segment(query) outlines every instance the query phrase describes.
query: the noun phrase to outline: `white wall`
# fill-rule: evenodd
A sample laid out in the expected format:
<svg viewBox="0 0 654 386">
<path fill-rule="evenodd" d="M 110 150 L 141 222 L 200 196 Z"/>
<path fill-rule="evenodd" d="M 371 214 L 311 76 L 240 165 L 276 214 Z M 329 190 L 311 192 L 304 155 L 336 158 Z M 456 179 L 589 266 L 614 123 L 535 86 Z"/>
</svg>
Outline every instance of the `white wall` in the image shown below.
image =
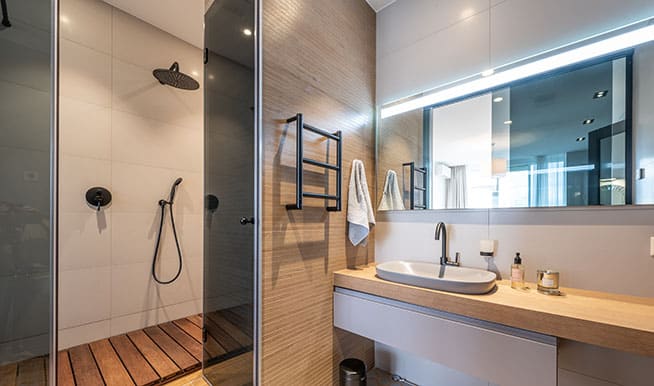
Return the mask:
<svg viewBox="0 0 654 386">
<path fill-rule="evenodd" d="M 377 23 L 377 101 L 379 105 L 503 64 L 654 15 L 654 2 L 647 0 L 503 0 L 413 0 L 396 2 L 379 13 Z M 654 235 L 654 208 L 619 208 L 608 211 L 566 210 L 497 211 L 396 213 L 380 216 L 376 229 L 376 261 L 409 258 L 436 261 L 439 245 L 433 239 L 435 222 L 443 220 L 449 223 L 450 253 L 461 251 L 464 266 L 487 268 L 507 275 L 513 254 L 519 250 L 525 258 L 528 279 L 532 280 L 537 268 L 559 269 L 562 275 L 562 285 L 650 297 L 654 296 L 654 258 L 649 256 L 649 237 Z M 560 353 L 559 385 L 647 385 L 654 375 L 654 360 L 590 346 L 566 342 Z M 647 93 L 651 88 L 636 86 L 634 97 L 634 113 L 640 117 L 634 120 L 636 152 L 647 143 L 637 129 L 652 126 L 651 116 L 637 111 L 649 111 Z M 497 257 L 487 262 L 478 255 L 479 239 L 498 239 Z M 438 373 L 447 376 L 436 364 L 421 364 L 416 361 L 414 366 L 404 367 L 404 377 L 411 379 L 411 374 Z M 643 181 L 637 182 L 636 195 L 645 194 L 649 186 Z M 459 380 L 451 385 L 473 385 L 478 379 Z M 410 361 L 401 353 L 393 353 L 397 361 Z M 652 168 L 651 159 L 642 158 L 647 165 Z"/>
<path fill-rule="evenodd" d="M 182 71 L 191 74 L 202 83 L 202 51 L 99 0 L 61 0 L 60 93 L 60 233 L 59 344 L 63 348 L 122 333 L 165 321 L 201 312 L 202 281 L 203 181 L 203 91 L 184 91 L 161 85 L 152 75 L 152 69 L 169 67 L 173 61 L 178 61 Z M 158 285 L 151 278 L 150 271 L 159 215 L 158 199 L 168 198 L 171 184 L 178 176 L 184 179 L 176 197 L 176 221 L 184 257 L 184 270 L 176 283 L 166 286 Z M 168 215 L 160 260 L 162 278 L 170 278 L 176 272 L 177 258 Z M 91 186 L 104 186 L 113 193 L 113 204 L 99 213 L 88 207 L 84 199 L 84 192 Z"/>
<path fill-rule="evenodd" d="M 439 86 L 445 83 L 478 73 L 488 68 L 504 64 L 645 18 L 654 16 L 654 2 L 646 0 L 485 0 L 411 0 L 395 2 L 377 14 L 377 101 L 379 105 Z"/>
</svg>

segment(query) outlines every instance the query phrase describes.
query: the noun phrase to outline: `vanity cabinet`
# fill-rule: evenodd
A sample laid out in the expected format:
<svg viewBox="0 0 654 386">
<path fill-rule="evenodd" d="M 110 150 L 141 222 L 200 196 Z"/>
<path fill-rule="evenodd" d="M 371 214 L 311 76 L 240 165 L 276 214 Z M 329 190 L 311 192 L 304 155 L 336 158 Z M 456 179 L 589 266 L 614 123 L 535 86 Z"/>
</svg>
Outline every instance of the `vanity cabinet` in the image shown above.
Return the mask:
<svg viewBox="0 0 654 386">
<path fill-rule="evenodd" d="M 557 338 L 551 336 L 467 317 L 352 290 L 336 287 L 334 294 L 334 326 L 373 340 L 411 353 L 490 382 L 504 386 L 557 386 Z"/>
</svg>

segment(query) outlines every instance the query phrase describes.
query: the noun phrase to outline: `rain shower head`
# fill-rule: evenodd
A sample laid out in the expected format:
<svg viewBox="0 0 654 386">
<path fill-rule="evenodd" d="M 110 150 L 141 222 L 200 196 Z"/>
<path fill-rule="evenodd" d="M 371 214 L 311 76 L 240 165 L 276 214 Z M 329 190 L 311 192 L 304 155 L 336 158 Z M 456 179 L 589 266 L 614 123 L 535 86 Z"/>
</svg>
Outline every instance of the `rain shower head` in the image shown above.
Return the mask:
<svg viewBox="0 0 654 386">
<path fill-rule="evenodd" d="M 175 61 L 169 69 L 157 69 L 153 70 L 153 74 L 156 79 L 162 84 L 171 86 L 177 88 L 187 90 L 196 90 L 199 88 L 199 84 L 196 80 L 189 76 L 179 71 L 179 64 Z"/>
</svg>

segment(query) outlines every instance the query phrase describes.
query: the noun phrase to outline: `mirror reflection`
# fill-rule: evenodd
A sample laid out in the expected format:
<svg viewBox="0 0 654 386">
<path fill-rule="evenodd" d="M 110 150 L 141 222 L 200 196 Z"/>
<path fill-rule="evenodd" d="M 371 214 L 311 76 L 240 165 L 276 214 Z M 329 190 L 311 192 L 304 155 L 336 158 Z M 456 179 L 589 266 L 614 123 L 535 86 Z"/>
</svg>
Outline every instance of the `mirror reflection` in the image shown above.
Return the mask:
<svg viewBox="0 0 654 386">
<path fill-rule="evenodd" d="M 632 149 L 632 122 L 640 123 L 640 136 L 647 135 L 647 112 L 641 109 L 632 117 L 632 105 L 634 94 L 642 98 L 643 91 L 636 82 L 647 82 L 651 71 L 644 70 L 653 59 L 654 45 L 651 44 L 545 75 L 518 81 L 501 88 L 441 104 L 418 109 L 382 119 L 379 126 L 378 210 L 547 207 L 605 205 L 622 205 L 648 202 L 647 187 L 634 191 L 644 180 L 647 149 Z M 635 159 L 638 169 L 634 171 L 632 163 Z"/>
</svg>

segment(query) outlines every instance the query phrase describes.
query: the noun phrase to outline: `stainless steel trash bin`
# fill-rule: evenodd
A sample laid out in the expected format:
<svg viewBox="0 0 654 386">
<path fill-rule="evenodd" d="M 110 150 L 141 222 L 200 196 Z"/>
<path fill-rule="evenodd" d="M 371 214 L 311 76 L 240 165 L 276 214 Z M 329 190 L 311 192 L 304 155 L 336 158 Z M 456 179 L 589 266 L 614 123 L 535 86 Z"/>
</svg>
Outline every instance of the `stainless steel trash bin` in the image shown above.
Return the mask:
<svg viewBox="0 0 654 386">
<path fill-rule="evenodd" d="M 339 372 L 340 386 L 366 386 L 366 372 L 365 363 L 359 359 L 353 358 L 349 358 L 342 361 L 339 366 Z"/>
</svg>

